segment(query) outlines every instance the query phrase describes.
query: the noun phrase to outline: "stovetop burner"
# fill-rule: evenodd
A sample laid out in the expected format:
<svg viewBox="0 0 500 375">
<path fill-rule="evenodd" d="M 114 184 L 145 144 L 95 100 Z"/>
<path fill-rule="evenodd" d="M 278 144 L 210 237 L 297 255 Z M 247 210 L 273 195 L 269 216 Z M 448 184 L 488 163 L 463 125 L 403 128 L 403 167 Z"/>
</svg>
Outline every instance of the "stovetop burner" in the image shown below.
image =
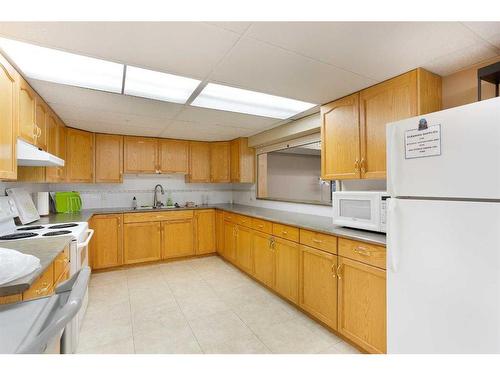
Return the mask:
<svg viewBox="0 0 500 375">
<path fill-rule="evenodd" d="M 0 240 L 13 240 L 27 238 L 38 236 L 38 234 L 37 233 L 29 232 L 21 232 L 19 233 L 15 233 L 2 236 L 0 236 Z"/>
<path fill-rule="evenodd" d="M 60 235 L 71 234 L 71 231 L 67 230 L 62 230 L 58 231 L 48 232 L 42 235 L 43 236 L 56 236 Z"/>
<path fill-rule="evenodd" d="M 60 224 L 51 226 L 47 229 L 60 229 L 74 227 L 78 226 L 78 224 L 74 223 L 68 223 L 66 224 Z"/>
<path fill-rule="evenodd" d="M 30 227 L 26 227 L 17 229 L 19 231 L 27 231 L 43 229 L 45 227 L 41 226 L 28 226 Z"/>
</svg>

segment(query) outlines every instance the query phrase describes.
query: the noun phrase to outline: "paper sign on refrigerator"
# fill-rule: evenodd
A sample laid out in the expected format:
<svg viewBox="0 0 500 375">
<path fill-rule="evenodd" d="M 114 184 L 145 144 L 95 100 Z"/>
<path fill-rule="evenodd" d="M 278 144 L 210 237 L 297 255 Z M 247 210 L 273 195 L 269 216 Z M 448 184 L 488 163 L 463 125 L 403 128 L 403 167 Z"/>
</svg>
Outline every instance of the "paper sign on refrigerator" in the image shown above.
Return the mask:
<svg viewBox="0 0 500 375">
<path fill-rule="evenodd" d="M 424 157 L 437 156 L 441 155 L 441 127 L 439 123 L 438 125 L 429 126 L 421 130 L 417 129 L 413 129 L 405 131 L 405 159 L 421 158 Z"/>
</svg>

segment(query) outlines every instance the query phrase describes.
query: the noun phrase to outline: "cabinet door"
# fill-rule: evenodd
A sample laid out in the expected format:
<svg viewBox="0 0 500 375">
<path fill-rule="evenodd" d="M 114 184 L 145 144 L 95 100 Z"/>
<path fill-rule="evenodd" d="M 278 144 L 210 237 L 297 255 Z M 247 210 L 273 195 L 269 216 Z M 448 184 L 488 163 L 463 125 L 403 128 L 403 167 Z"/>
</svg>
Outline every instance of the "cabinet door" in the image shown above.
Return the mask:
<svg viewBox="0 0 500 375">
<path fill-rule="evenodd" d="M 258 231 L 253 231 L 252 238 L 252 244 L 254 268 L 254 275 L 259 281 L 274 289 L 275 281 L 275 256 L 274 251 L 271 245 L 272 236 Z"/>
<path fill-rule="evenodd" d="M 46 123 L 47 127 L 47 148 L 48 152 L 54 155 L 59 156 L 59 135 L 57 118 L 53 111 L 49 110 L 47 115 L 47 119 Z M 46 182 L 59 182 L 59 167 L 46 167 Z"/>
<path fill-rule="evenodd" d="M 336 179 L 356 179 L 360 177 L 360 169 L 359 165 L 360 159 L 359 111 L 359 92 L 328 104 L 321 107 L 321 174 L 323 179 L 335 180 Z"/>
<path fill-rule="evenodd" d="M 66 167 L 67 181 L 72 182 L 77 182 L 92 183 L 94 179 L 93 177 L 94 171 L 94 134 L 90 132 L 69 128 L 68 128 L 66 133 L 67 139 L 67 165 Z"/>
<path fill-rule="evenodd" d="M 329 253 L 306 246 L 300 245 L 300 268 L 299 303 L 300 307 L 307 311 L 333 329 L 337 329 L 337 277 L 336 273 L 337 263 L 337 256 Z"/>
<path fill-rule="evenodd" d="M 230 160 L 230 176 L 231 182 L 240 183 L 253 183 L 255 180 L 255 149 L 248 147 L 248 138 L 239 138 L 231 141 Z"/>
<path fill-rule="evenodd" d="M 158 168 L 157 155 L 158 143 L 156 138 L 138 137 L 134 137 L 124 136 L 124 173 L 158 173 Z"/>
<path fill-rule="evenodd" d="M 240 144 L 237 138 L 236 140 L 231 141 L 230 146 L 230 176 L 231 182 L 239 182 L 240 176 Z"/>
<path fill-rule="evenodd" d="M 211 153 L 210 160 L 210 165 L 211 173 L 210 178 L 211 182 L 220 183 L 230 182 L 230 142 L 215 142 L 210 144 L 210 149 Z"/>
<path fill-rule="evenodd" d="M 49 111 L 49 107 L 47 105 L 39 95 L 36 95 L 35 100 L 35 126 L 37 134 L 35 144 L 38 147 L 46 151 L 47 149 L 47 123 Z"/>
<path fill-rule="evenodd" d="M 196 254 L 204 254 L 211 253 L 215 252 L 215 241 L 215 210 L 201 210 L 194 213 L 196 229 Z"/>
<path fill-rule="evenodd" d="M 92 265 L 94 269 L 101 269 L 123 265 L 123 252 L 122 241 L 123 237 L 122 226 L 122 214 L 113 214 L 111 215 L 97 215 L 92 218 L 90 226 L 94 230 L 94 234 L 90 248 L 92 260 Z"/>
<path fill-rule="evenodd" d="M 58 157 L 66 161 L 64 166 L 58 168 L 58 173 L 59 181 L 66 181 L 67 157 L 67 131 L 65 126 L 63 122 L 58 119 L 58 134 L 59 148 L 59 152 Z"/>
<path fill-rule="evenodd" d="M 162 222 L 162 258 L 165 259 L 185 256 L 194 255 L 195 253 L 193 237 L 194 231 L 193 219 L 174 220 Z"/>
<path fill-rule="evenodd" d="M 284 297 L 297 304 L 298 303 L 299 265 L 299 244 L 294 242 L 278 238 L 275 238 L 274 246 L 275 256 L 275 290 Z"/>
<path fill-rule="evenodd" d="M 124 264 L 130 264 L 160 260 L 161 258 L 161 222 L 145 222 L 143 223 L 126 223 L 124 226 Z"/>
<path fill-rule="evenodd" d="M 206 142 L 190 142 L 189 146 L 190 150 L 189 161 L 189 173 L 187 177 L 187 182 L 201 182 L 205 183 L 210 182 L 210 143 Z"/>
<path fill-rule="evenodd" d="M 36 137 L 37 133 L 35 125 L 35 99 L 36 95 L 34 91 L 28 84 L 24 79 L 20 78 L 19 97 L 19 137 L 29 143 L 34 144 L 36 143 Z"/>
<path fill-rule="evenodd" d="M 361 152 L 360 169 L 362 178 L 376 178 L 381 179 L 386 178 L 386 125 L 387 123 L 411 117 L 417 115 L 417 88 L 416 71 L 415 70 L 371 87 L 360 92 L 360 118 L 361 140 Z"/>
<path fill-rule="evenodd" d="M 386 353 L 386 274 L 384 270 L 339 256 L 338 284 L 338 328 L 339 332 L 371 353 Z"/>
<path fill-rule="evenodd" d="M 216 211 L 216 250 L 220 255 L 224 256 L 224 228 L 223 211 L 217 210 Z"/>
<path fill-rule="evenodd" d="M 252 239 L 252 230 L 248 228 L 238 225 L 236 228 L 236 264 L 240 267 L 246 272 L 253 275 L 253 262 Z"/>
<path fill-rule="evenodd" d="M 189 159 L 189 142 L 187 141 L 165 139 L 161 139 L 159 142 L 159 155 L 160 173 L 180 173 L 187 174 L 189 167 L 188 161 Z"/>
<path fill-rule="evenodd" d="M 121 183 L 123 175 L 123 136 L 104 134 L 95 134 L 95 182 L 116 183 Z"/>
<path fill-rule="evenodd" d="M 237 261 L 236 260 L 236 249 L 235 224 L 224 220 L 224 253 L 226 258 L 233 262 Z"/>
<path fill-rule="evenodd" d="M 0 158 L 0 179 L 17 179 L 17 171 L 16 136 L 18 125 L 18 93 L 18 75 L 9 63 L 0 55 L 0 148 L 2 151 L 2 155 Z"/>
</svg>

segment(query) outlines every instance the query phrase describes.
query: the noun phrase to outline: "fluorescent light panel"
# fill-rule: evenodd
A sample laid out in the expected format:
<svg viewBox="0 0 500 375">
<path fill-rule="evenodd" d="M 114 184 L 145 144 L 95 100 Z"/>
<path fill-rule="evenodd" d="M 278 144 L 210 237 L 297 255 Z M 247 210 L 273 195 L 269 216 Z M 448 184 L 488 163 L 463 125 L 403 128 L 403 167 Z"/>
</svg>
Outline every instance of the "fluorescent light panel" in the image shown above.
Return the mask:
<svg viewBox="0 0 500 375">
<path fill-rule="evenodd" d="M 211 83 L 209 83 L 201 92 L 192 103 L 193 106 L 229 111 L 274 118 L 285 119 L 289 118 L 297 114 L 316 106 L 316 104 L 304 102 L 292 99 L 257 92 Z"/>
<path fill-rule="evenodd" d="M 123 65 L 116 63 L 57 50 L 38 46 L 9 39 L 0 38 L 0 48 L 9 56 L 28 78 L 36 79 L 69 85 L 118 93 L 121 93 L 123 73 Z"/>
<path fill-rule="evenodd" d="M 177 103 L 184 104 L 199 85 L 201 81 L 194 79 L 140 68 L 131 66 L 127 66 L 125 80 L 124 94 Z"/>
</svg>

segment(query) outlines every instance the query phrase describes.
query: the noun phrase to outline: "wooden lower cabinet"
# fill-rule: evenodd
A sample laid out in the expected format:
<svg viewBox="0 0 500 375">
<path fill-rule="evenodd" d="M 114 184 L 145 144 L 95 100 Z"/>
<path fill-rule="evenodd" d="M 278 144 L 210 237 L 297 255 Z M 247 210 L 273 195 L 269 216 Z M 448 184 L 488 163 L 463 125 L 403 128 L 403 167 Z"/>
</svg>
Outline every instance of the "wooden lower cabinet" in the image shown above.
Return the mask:
<svg viewBox="0 0 500 375">
<path fill-rule="evenodd" d="M 274 246 L 275 260 L 275 290 L 284 297 L 297 304 L 298 304 L 299 264 L 299 243 L 294 242 L 278 238 L 275 238 Z"/>
<path fill-rule="evenodd" d="M 123 246 L 122 242 L 123 234 L 122 226 L 123 218 L 123 214 L 111 214 L 109 215 L 97 215 L 92 218 L 90 226 L 94 231 L 94 235 L 90 247 L 92 263 L 92 269 L 102 269 L 119 266 L 123 264 Z"/>
<path fill-rule="evenodd" d="M 301 244 L 300 249 L 300 267 L 299 306 L 332 328 L 337 330 L 337 279 L 336 270 L 338 261 L 337 256 L 324 251 L 318 250 Z"/>
<path fill-rule="evenodd" d="M 338 331 L 352 341 L 371 353 L 386 353 L 386 274 L 384 270 L 339 256 L 338 281 Z"/>
<path fill-rule="evenodd" d="M 161 222 L 142 222 L 140 223 L 125 223 L 124 228 L 123 242 L 124 244 L 124 264 L 130 264 L 160 260 L 161 258 Z"/>
<path fill-rule="evenodd" d="M 29 289 L 24 292 L 22 297 L 23 301 L 33 299 L 40 298 L 52 294 L 54 287 L 54 265 L 52 262 L 47 268 L 39 278 L 33 283 Z"/>
<path fill-rule="evenodd" d="M 216 230 L 216 249 L 217 253 L 223 256 L 225 256 L 224 251 L 224 217 L 223 211 L 217 210 L 216 211 L 215 215 L 216 217 L 216 224 L 215 222 Z"/>
<path fill-rule="evenodd" d="M 252 229 L 237 225 L 236 230 L 236 263 L 246 272 L 253 275 L 252 235 Z"/>
<path fill-rule="evenodd" d="M 193 237 L 193 233 L 194 227 L 192 218 L 187 218 L 189 219 L 175 220 L 162 222 L 162 259 L 164 259 L 194 255 L 195 251 Z"/>
<path fill-rule="evenodd" d="M 195 224 L 196 252 L 196 254 L 205 254 L 214 253 L 216 250 L 215 225 L 216 227 L 215 218 L 215 210 L 211 209 L 209 210 L 198 210 L 194 212 Z"/>
<path fill-rule="evenodd" d="M 236 259 L 236 224 L 232 223 L 233 222 L 224 221 L 224 253 L 226 258 L 235 263 Z"/>
<path fill-rule="evenodd" d="M 274 251 L 272 247 L 272 236 L 268 234 L 256 231 L 253 231 L 252 245 L 253 255 L 254 277 L 269 287 L 274 288 L 275 270 L 275 266 Z"/>
</svg>

